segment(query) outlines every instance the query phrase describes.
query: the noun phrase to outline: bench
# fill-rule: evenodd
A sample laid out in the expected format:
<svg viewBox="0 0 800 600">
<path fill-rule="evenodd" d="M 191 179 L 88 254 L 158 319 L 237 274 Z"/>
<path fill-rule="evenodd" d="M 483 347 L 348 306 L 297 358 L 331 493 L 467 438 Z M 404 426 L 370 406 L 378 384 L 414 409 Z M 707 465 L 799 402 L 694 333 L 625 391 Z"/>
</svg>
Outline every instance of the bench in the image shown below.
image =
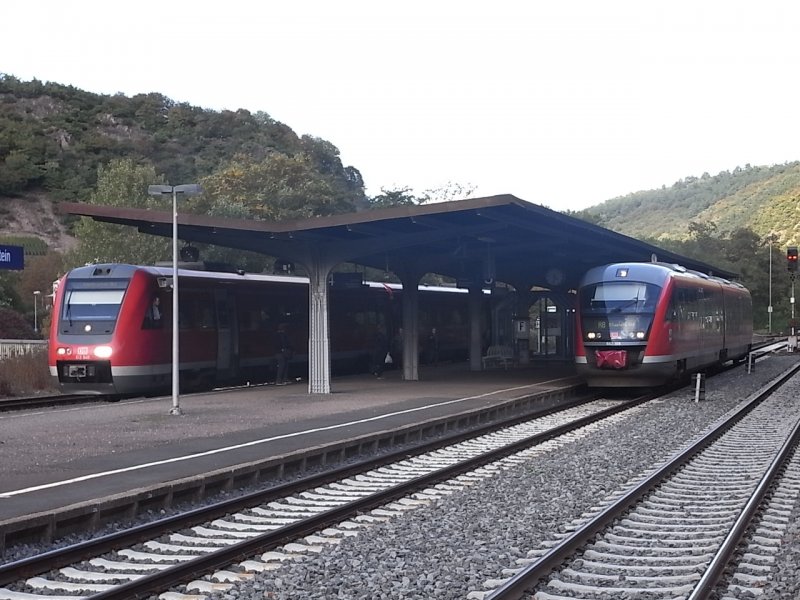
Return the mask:
<svg viewBox="0 0 800 600">
<path fill-rule="evenodd" d="M 502 365 L 504 369 L 508 369 L 509 364 L 514 364 L 514 352 L 512 347 L 508 346 L 490 346 L 487 351 L 486 355 L 482 357 L 483 368 L 485 369 L 494 366 L 498 367 Z"/>
</svg>

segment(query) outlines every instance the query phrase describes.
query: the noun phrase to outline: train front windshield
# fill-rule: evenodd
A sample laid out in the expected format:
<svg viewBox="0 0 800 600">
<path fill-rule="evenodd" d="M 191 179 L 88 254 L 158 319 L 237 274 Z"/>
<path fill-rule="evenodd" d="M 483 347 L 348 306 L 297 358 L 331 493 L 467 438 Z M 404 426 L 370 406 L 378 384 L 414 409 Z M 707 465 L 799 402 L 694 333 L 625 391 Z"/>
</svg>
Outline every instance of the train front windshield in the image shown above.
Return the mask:
<svg viewBox="0 0 800 600">
<path fill-rule="evenodd" d="M 66 290 L 61 318 L 68 321 L 115 321 L 120 309 L 125 290 L 85 290 Z"/>
<path fill-rule="evenodd" d="M 660 287 L 653 284 L 627 281 L 623 282 L 614 281 L 588 285 L 581 289 L 580 298 L 580 309 L 582 328 L 582 336 L 585 343 L 631 342 L 643 342 L 647 340 L 652 323 L 658 297 L 660 293 Z"/>
</svg>

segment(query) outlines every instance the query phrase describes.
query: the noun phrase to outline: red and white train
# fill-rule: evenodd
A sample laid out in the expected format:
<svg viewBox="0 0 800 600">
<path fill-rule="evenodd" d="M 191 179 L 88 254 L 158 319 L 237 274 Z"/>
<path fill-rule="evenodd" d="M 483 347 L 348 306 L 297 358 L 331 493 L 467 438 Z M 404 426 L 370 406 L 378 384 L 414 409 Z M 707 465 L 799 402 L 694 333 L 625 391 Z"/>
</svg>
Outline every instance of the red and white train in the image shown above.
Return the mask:
<svg viewBox="0 0 800 600">
<path fill-rule="evenodd" d="M 591 387 L 631 387 L 660 385 L 727 361 L 744 359 L 750 350 L 752 339 L 752 305 L 750 293 L 740 284 L 688 270 L 678 265 L 659 263 L 619 263 L 593 268 L 584 275 L 578 290 L 576 357 L 577 371 Z"/>
<path fill-rule="evenodd" d="M 58 282 L 49 341 L 49 369 L 64 393 L 147 394 L 167 391 L 171 384 L 172 362 L 172 324 L 171 268 L 114 264 L 99 264 L 73 269 Z M 247 382 L 262 382 L 274 377 L 278 325 L 286 327 L 294 352 L 289 371 L 294 375 L 307 374 L 308 328 L 308 282 L 306 278 L 215 272 L 179 269 L 179 336 L 180 380 L 182 389 L 210 389 L 215 386 Z M 367 370 L 377 328 L 382 328 L 390 338 L 400 327 L 402 288 L 396 284 L 368 283 L 351 288 L 332 286 L 329 297 L 331 358 L 334 372 Z M 467 358 L 467 295 L 465 290 L 421 285 L 419 299 L 420 341 L 424 341 L 435 328 L 438 360 L 458 360 Z"/>
</svg>

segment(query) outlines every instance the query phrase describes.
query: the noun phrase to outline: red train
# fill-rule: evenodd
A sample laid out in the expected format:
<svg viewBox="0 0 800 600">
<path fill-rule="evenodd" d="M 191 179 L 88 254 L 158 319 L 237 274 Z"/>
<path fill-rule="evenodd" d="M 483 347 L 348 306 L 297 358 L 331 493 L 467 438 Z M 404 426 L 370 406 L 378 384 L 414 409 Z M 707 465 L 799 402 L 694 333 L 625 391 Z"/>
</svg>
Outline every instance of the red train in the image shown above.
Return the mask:
<svg viewBox="0 0 800 600">
<path fill-rule="evenodd" d="M 171 384 L 172 360 L 171 349 L 172 325 L 171 268 L 137 266 L 122 264 L 101 264 L 75 268 L 60 280 L 55 297 L 49 344 L 49 367 L 65 393 L 146 394 L 167 391 Z M 286 326 L 294 352 L 290 368 L 291 375 L 307 374 L 308 328 L 308 282 L 305 278 L 215 272 L 181 269 L 179 273 L 180 389 L 209 389 L 218 385 L 266 381 L 274 376 L 278 325 Z M 334 373 L 366 371 L 376 330 L 381 326 L 390 338 L 400 327 L 402 288 L 395 284 L 369 283 L 347 287 L 332 286 L 329 299 L 331 356 Z M 420 339 L 422 344 L 435 327 L 437 338 L 437 360 L 459 360 L 467 358 L 467 291 L 444 287 L 420 286 Z"/>
<path fill-rule="evenodd" d="M 621 263 L 592 268 L 582 279 L 578 292 L 576 356 L 577 371 L 591 386 L 602 387 L 645 386 L 660 385 L 700 370 L 732 360 L 743 360 L 750 350 L 752 339 L 752 304 L 750 294 L 742 285 L 689 270 L 677 265 L 658 263 Z"/>
</svg>

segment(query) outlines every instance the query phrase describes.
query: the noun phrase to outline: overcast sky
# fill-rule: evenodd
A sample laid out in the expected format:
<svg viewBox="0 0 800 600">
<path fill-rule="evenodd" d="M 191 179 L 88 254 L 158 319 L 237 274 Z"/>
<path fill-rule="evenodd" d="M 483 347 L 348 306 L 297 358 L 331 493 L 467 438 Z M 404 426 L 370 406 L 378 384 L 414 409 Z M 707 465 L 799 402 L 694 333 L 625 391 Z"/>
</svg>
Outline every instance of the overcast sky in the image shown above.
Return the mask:
<svg viewBox="0 0 800 600">
<path fill-rule="evenodd" d="M 768 165 L 800 160 L 800 3 L 795 0 L 544 1 L 354 0 L 229 0 L 225 2 L 142 0 L 137 2 L 8 0 L 1 4 L 0 71 L 27 80 L 51 81 L 102 94 L 159 92 L 176 101 L 211 109 L 263 111 L 298 132 L 324 138 L 339 148 L 343 163 L 360 169 L 370 196 L 385 188 L 410 187 L 415 193 L 453 183 L 476 188 L 473 196 L 507 193 L 557 210 L 578 209 L 639 190 L 668 186 L 680 179 L 750 165 Z"/>
</svg>

